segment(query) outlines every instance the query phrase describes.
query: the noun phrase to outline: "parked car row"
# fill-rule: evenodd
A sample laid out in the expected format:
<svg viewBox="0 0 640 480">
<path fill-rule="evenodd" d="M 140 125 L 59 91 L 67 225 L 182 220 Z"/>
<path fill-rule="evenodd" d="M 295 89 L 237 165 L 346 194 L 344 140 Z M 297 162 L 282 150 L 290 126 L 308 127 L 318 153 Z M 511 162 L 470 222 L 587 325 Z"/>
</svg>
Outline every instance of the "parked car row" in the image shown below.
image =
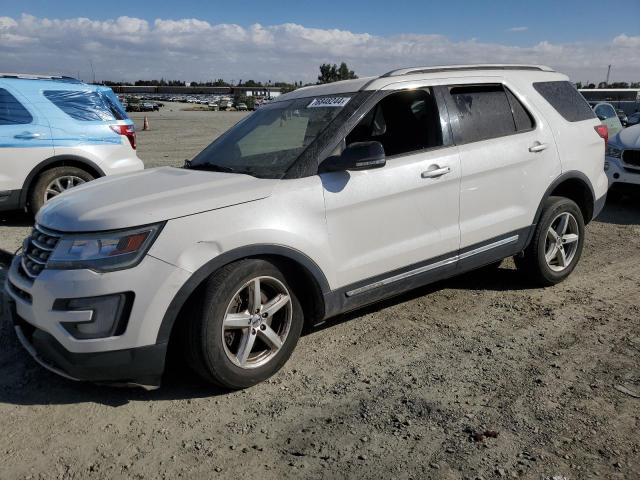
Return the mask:
<svg viewBox="0 0 640 480">
<path fill-rule="evenodd" d="M 8 306 L 22 345 L 45 367 L 68 378 L 158 387 L 163 373 L 168 345 L 181 346 L 189 365 L 207 381 L 229 388 L 245 388 L 271 377 L 289 359 L 304 326 L 438 280 L 514 257 L 518 270 L 538 285 L 553 285 L 568 277 L 580 259 L 585 239 L 585 227 L 603 208 L 609 182 L 603 166 L 608 131 L 566 76 L 542 66 L 492 65 L 402 69 L 384 75 L 298 89 L 264 106 L 214 141 L 180 169 L 166 167 L 98 180 L 52 199 L 37 215 L 34 229 L 12 264 L 7 279 Z M 33 104 L 66 110 L 40 93 L 43 89 L 84 91 L 108 105 L 109 93 L 60 80 L 33 80 Z M 97 123 L 115 132 L 130 125 L 126 120 L 112 125 L 114 113 L 107 110 Z M 114 137 L 111 147 L 126 146 L 124 138 Z"/>
</svg>

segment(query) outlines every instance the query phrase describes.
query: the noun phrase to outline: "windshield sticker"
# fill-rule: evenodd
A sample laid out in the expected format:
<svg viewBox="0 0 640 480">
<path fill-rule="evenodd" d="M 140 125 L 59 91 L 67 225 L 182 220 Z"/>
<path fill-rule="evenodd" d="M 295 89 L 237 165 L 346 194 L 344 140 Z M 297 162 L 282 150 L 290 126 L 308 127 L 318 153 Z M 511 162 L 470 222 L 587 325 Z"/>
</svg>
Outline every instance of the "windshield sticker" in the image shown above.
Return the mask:
<svg viewBox="0 0 640 480">
<path fill-rule="evenodd" d="M 334 107 L 343 107 L 347 104 L 351 97 L 321 97 L 319 98 L 314 98 L 309 104 L 306 108 Z"/>
</svg>

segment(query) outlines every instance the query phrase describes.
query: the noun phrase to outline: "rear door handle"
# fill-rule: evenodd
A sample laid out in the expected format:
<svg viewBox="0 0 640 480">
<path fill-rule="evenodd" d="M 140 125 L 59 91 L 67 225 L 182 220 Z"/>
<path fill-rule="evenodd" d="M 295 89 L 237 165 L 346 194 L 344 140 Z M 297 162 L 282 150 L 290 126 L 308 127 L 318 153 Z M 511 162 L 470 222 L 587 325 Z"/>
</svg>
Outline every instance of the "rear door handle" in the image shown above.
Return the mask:
<svg viewBox="0 0 640 480">
<path fill-rule="evenodd" d="M 444 175 L 450 172 L 451 170 L 450 166 L 441 167 L 435 164 L 430 166 L 427 170 L 421 173 L 421 178 L 436 178 Z"/>
<path fill-rule="evenodd" d="M 529 149 L 530 152 L 535 153 L 541 152 L 548 148 L 548 145 L 545 143 L 535 142 Z"/>
<path fill-rule="evenodd" d="M 24 133 L 16 134 L 13 138 L 20 139 L 26 139 L 24 140 L 40 138 L 43 135 L 39 133 L 27 132 L 22 132 Z"/>
</svg>

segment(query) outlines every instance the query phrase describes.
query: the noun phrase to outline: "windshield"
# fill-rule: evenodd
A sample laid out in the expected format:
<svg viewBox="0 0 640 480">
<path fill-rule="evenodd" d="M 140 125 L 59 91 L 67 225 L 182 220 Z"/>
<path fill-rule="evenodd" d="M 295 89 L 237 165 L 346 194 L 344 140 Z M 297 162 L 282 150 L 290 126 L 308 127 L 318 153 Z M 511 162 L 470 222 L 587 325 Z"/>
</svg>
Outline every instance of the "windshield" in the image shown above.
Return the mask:
<svg viewBox="0 0 640 480">
<path fill-rule="evenodd" d="M 308 147 L 350 100 L 350 95 L 312 97 L 271 103 L 261 107 L 207 147 L 190 162 L 187 168 L 248 174 L 262 178 L 281 178 L 304 150 Z"/>
</svg>

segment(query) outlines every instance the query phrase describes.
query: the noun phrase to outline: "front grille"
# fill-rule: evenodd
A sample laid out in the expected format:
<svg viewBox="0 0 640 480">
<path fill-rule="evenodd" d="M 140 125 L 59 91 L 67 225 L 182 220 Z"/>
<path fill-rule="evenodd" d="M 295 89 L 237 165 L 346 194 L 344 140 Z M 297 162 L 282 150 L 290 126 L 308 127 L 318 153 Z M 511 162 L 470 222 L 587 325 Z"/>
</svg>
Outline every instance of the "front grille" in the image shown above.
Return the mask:
<svg viewBox="0 0 640 480">
<path fill-rule="evenodd" d="M 628 165 L 640 168 L 640 150 L 624 150 L 622 157 L 624 162 Z"/>
<path fill-rule="evenodd" d="M 19 271 L 25 276 L 31 280 L 35 279 L 43 270 L 52 252 L 55 248 L 60 238 L 59 235 L 40 226 L 35 225 L 29 237 L 24 240 L 23 249 Z"/>
</svg>

